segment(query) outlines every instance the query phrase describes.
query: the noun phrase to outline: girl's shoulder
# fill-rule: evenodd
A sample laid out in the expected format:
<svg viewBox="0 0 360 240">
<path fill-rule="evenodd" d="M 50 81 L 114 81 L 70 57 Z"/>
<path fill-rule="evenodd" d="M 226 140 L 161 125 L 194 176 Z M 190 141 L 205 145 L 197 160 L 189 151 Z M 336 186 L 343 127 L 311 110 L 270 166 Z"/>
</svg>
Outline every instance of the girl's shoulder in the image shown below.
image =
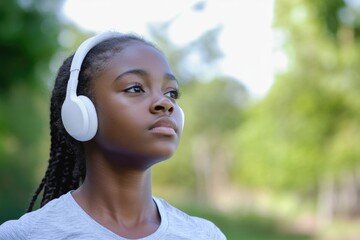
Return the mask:
<svg viewBox="0 0 360 240">
<path fill-rule="evenodd" d="M 37 235 L 48 234 L 48 230 L 52 229 L 46 228 L 50 225 L 54 225 L 59 219 L 63 214 L 65 208 L 66 210 L 66 203 L 63 198 L 65 197 L 63 196 L 59 198 L 51 201 L 41 208 L 32 212 L 27 213 L 22 216 L 16 220 L 10 220 L 0 225 L 0 240 L 11 240 L 36 239 L 32 236 Z"/>
</svg>

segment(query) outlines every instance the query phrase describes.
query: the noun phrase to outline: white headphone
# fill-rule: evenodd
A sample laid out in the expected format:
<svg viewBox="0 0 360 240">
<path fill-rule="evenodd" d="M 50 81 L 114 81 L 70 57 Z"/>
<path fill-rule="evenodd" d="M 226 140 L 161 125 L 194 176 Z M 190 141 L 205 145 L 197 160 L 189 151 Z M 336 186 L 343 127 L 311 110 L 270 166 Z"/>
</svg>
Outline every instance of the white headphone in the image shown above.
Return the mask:
<svg viewBox="0 0 360 240">
<path fill-rule="evenodd" d="M 75 53 L 71 64 L 70 75 L 67 86 L 66 95 L 61 111 L 62 122 L 67 132 L 75 139 L 81 141 L 87 141 L 93 138 L 97 132 L 98 122 L 96 111 L 93 102 L 87 97 L 82 95 L 78 96 L 77 95 L 78 78 L 82 63 L 87 53 L 95 46 L 99 43 L 108 39 L 123 35 L 118 32 L 106 32 L 90 38 L 82 43 Z"/>
<path fill-rule="evenodd" d="M 98 126 L 98 120 L 96 111 L 93 102 L 87 97 L 82 95 L 78 96 L 77 95 L 78 78 L 82 63 L 87 53 L 100 42 L 123 35 L 118 32 L 105 32 L 90 38 L 82 43 L 75 53 L 71 64 L 70 75 L 67 86 L 66 95 L 61 111 L 62 122 L 67 132 L 74 138 L 79 141 L 87 141 L 92 139 L 96 134 Z M 184 125 L 184 112 L 180 107 L 180 111 L 182 116 L 182 128 Z"/>
</svg>

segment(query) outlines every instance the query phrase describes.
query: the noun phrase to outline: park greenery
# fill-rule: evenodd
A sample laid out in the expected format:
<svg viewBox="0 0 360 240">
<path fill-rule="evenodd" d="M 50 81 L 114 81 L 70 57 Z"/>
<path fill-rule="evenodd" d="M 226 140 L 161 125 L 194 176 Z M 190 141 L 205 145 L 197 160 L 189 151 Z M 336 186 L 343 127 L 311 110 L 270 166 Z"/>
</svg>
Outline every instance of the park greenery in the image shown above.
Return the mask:
<svg viewBox="0 0 360 240">
<path fill-rule="evenodd" d="M 169 199 L 190 212 L 209 218 L 222 228 L 229 239 L 327 239 L 327 235 L 336 236 L 330 239 L 349 239 L 360 234 L 358 228 L 353 227 L 360 218 L 360 71 L 360 5 L 358 1 L 344 0 L 275 0 L 274 27 L 277 47 L 287 55 L 287 67 L 276 74 L 276 80 L 267 95 L 260 99 L 253 98 L 240 80 L 214 72 L 209 76 L 206 69 L 215 69 L 222 56 L 216 41 L 221 28 L 215 28 L 205 33 L 197 40 L 185 46 L 175 46 L 166 35 L 171 23 L 160 24 L 149 26 L 151 38 L 166 54 L 182 84 L 180 104 L 184 109 L 186 117 L 185 129 L 178 152 L 171 160 L 161 163 L 154 167 L 154 192 Z M 21 216 L 25 211 L 30 199 L 46 168 L 49 148 L 49 97 L 55 74 L 63 58 L 74 50 L 77 45 L 91 33 L 80 31 L 56 14 L 63 3 L 59 1 L 38 0 L 34 1 L 1 1 L 0 6 L 0 78 L 0 223 Z M 199 62 L 189 63 L 193 55 L 198 56 Z M 345 236 L 341 231 L 339 226 L 347 225 Z"/>
</svg>

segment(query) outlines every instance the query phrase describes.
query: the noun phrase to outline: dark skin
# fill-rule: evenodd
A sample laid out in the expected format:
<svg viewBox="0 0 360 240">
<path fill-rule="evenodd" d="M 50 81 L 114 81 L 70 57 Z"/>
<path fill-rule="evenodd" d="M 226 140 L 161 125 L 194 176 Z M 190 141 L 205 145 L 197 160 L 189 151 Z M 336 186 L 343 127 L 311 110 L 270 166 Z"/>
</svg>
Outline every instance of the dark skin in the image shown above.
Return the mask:
<svg viewBox="0 0 360 240">
<path fill-rule="evenodd" d="M 147 236 L 156 231 L 160 224 L 161 219 L 155 203 L 152 198 L 151 181 L 151 166 L 156 163 L 172 156 L 177 148 L 182 130 L 182 116 L 179 107 L 176 102 L 178 86 L 169 64 L 163 55 L 156 49 L 142 43 L 135 42 L 130 44 L 120 53 L 114 56 L 107 65 L 106 69 L 92 80 L 91 87 L 98 116 L 99 126 L 96 136 L 91 141 L 84 143 L 86 158 L 86 177 L 84 182 L 73 194 L 76 201 L 93 219 L 111 231 L 123 237 L 130 238 L 139 238 Z"/>
</svg>

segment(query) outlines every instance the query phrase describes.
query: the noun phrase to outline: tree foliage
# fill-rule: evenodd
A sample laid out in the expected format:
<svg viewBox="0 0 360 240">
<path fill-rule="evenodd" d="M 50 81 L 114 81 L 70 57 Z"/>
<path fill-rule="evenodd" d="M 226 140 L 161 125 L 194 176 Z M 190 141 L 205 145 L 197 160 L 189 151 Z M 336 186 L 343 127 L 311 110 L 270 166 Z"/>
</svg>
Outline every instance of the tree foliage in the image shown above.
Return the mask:
<svg viewBox="0 0 360 240">
<path fill-rule="evenodd" d="M 60 1 L 50 3 L 44 0 L 38 1 L 8 1 L 0 2 L 0 26 L 1 30 L 0 37 L 0 43 L 1 59 L 0 57 L 1 72 L 0 91 L 4 92 L 8 91 L 11 87 L 17 84 L 25 84 L 29 87 L 39 86 L 43 86 L 44 75 L 49 72 L 49 61 L 58 45 L 57 39 L 59 30 L 58 20 L 54 11 L 58 8 Z"/>
<path fill-rule="evenodd" d="M 8 219 L 19 217 L 26 209 L 32 193 L 35 188 L 35 181 L 40 162 L 44 162 L 48 153 L 49 145 L 46 137 L 48 105 L 46 81 L 50 71 L 49 65 L 54 54 L 59 49 L 58 36 L 60 29 L 60 23 L 55 13 L 61 1 L 47 1 L 1 1 L 0 6 L 0 63 L 1 67 L 0 74 L 0 188 L 0 223 Z"/>
<path fill-rule="evenodd" d="M 237 180 L 245 183 L 281 189 L 305 190 L 318 189 L 319 183 L 330 176 L 334 178 L 340 178 L 360 165 L 359 135 L 360 131 L 360 98 L 358 93 L 360 89 L 359 72 L 360 55 L 358 54 L 360 45 L 355 33 L 358 27 L 354 19 L 353 24 L 343 22 L 339 17 L 344 8 L 354 8 L 341 1 L 336 0 L 330 1 L 313 1 L 301 0 L 293 1 L 277 0 L 276 5 L 276 16 L 275 25 L 284 38 L 283 48 L 287 53 L 289 62 L 287 70 L 277 76 L 276 82 L 268 95 L 262 100 L 251 107 L 247 112 L 245 124 L 239 127 L 236 138 L 240 146 L 238 152 L 239 160 L 235 169 Z M 352 9 L 353 13 L 359 9 Z"/>
</svg>

